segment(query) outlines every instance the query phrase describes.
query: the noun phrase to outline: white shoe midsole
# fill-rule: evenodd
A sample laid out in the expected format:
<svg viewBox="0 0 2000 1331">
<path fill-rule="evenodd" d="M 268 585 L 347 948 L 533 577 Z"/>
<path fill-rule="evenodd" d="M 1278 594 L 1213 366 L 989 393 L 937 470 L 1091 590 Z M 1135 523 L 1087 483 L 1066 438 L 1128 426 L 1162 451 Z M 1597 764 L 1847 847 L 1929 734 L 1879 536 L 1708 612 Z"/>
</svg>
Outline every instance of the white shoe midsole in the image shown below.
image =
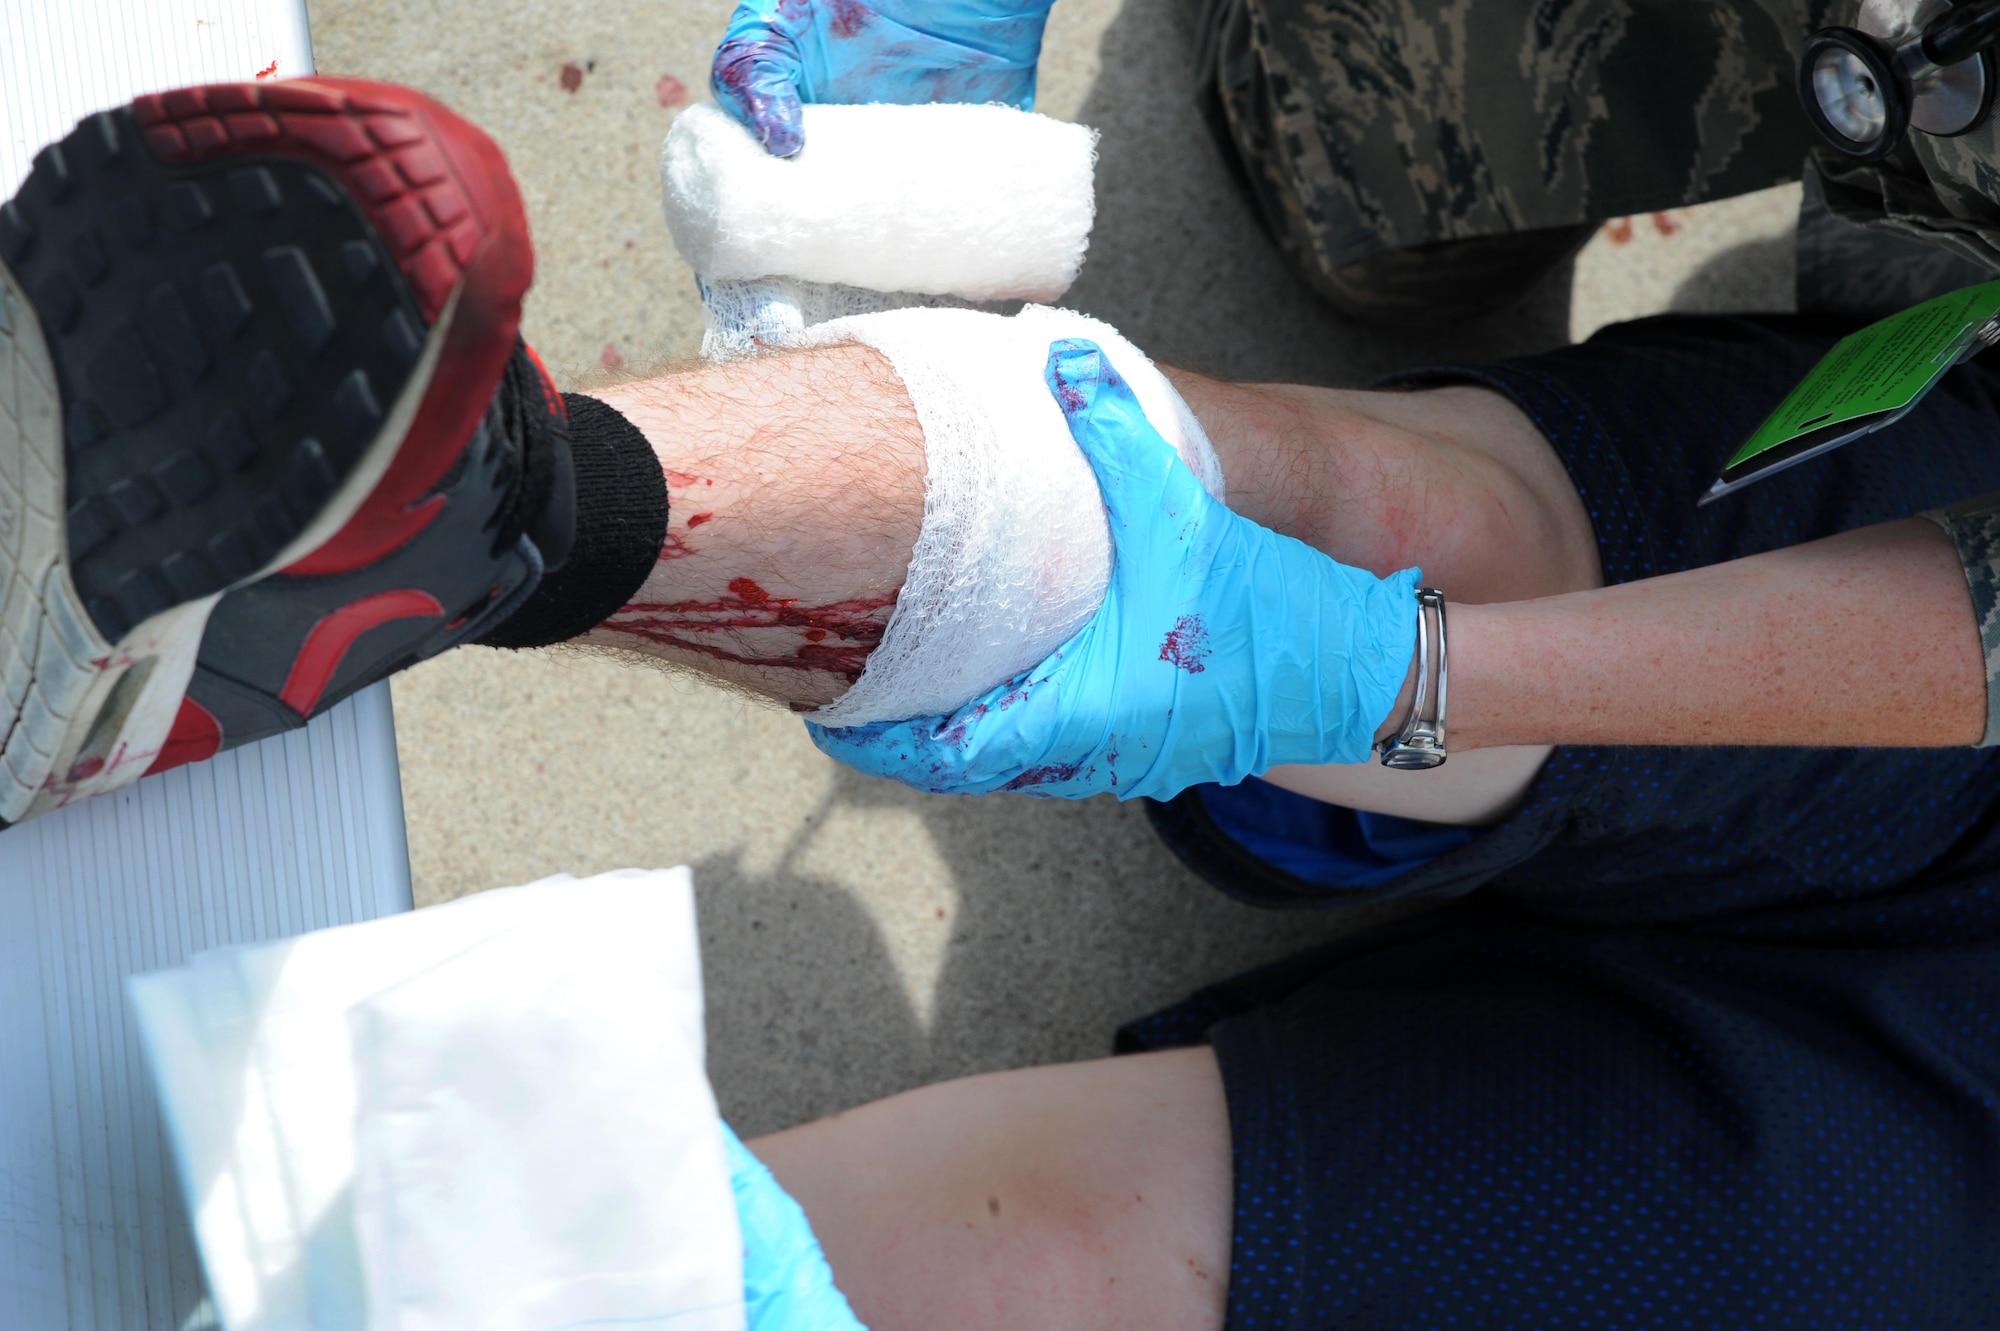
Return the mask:
<svg viewBox="0 0 2000 1331">
<path fill-rule="evenodd" d="M 0 263 L 0 819 L 8 823 L 130 783 L 150 767 L 170 735 L 196 664 L 207 623 L 222 592 L 175 606 L 137 625 L 117 644 L 106 641 L 86 614 L 66 561 L 64 440 L 55 366 L 38 318 L 14 276 Z M 339 491 L 274 558 L 233 587 L 256 581 L 323 546 L 350 520 L 393 463 L 422 403 L 455 316 L 461 291 L 455 290 L 426 338 L 422 354 L 382 426 Z"/>
<path fill-rule="evenodd" d="M 0 736 L 0 819 L 12 822 L 131 780 L 150 766 L 172 729 L 215 597 L 179 606 L 143 624 L 118 645 L 106 641 L 85 613 L 66 564 L 63 437 L 54 363 L 38 320 L 13 274 L 0 265 Z"/>
</svg>

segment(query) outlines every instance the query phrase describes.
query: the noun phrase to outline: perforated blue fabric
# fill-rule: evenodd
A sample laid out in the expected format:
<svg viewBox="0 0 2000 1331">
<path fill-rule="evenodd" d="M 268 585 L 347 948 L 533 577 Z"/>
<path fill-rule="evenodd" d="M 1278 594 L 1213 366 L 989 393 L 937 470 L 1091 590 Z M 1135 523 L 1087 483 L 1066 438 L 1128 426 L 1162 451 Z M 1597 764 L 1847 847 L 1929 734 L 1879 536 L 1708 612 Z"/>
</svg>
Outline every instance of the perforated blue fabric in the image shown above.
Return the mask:
<svg viewBox="0 0 2000 1331">
<path fill-rule="evenodd" d="M 1416 936 L 1334 959 L 1290 998 L 1214 1029 L 1233 1121 L 1235 1200 L 1229 1326 L 1234 1331 L 1367 1327 L 1992 1328 L 2000 1302 L 2000 1231 L 1994 1157 L 2000 951 L 1988 946 L 1903 952 L 1800 948 L 1644 931 L 1577 929 L 1491 915 L 1474 907 Z"/>
</svg>

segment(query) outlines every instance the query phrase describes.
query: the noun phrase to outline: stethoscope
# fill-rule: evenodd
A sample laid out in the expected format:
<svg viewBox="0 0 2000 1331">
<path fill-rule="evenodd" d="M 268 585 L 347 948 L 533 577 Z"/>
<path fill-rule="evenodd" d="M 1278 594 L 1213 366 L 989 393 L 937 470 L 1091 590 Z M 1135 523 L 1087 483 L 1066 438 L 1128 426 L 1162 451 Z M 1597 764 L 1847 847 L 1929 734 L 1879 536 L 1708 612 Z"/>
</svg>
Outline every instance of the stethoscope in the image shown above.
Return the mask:
<svg viewBox="0 0 2000 1331">
<path fill-rule="evenodd" d="M 1875 160 L 1893 151 L 1911 128 L 1937 137 L 1959 136 L 1985 123 L 1993 105 L 1996 79 L 1991 49 L 2000 39 L 2000 0 L 1968 0 L 1944 11 L 1916 34 L 1896 43 L 1853 28 L 1829 27 L 1816 32 L 1805 45 L 1798 71 L 1799 94 L 1814 128 L 1828 145 L 1855 160 Z"/>
</svg>

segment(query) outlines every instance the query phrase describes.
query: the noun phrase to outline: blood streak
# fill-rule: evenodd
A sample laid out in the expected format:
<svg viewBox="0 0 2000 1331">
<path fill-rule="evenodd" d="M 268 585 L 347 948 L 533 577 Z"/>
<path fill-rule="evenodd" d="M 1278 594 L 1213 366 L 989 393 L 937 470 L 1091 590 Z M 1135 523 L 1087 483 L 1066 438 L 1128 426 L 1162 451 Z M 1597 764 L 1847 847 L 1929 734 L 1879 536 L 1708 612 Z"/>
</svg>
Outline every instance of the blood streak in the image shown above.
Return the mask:
<svg viewBox="0 0 2000 1331">
<path fill-rule="evenodd" d="M 667 469 L 663 469 L 663 475 L 670 486 L 684 488 L 693 486 L 698 484 L 712 486 L 712 480 L 707 480 L 694 474 Z"/>
<path fill-rule="evenodd" d="M 1055 373 L 1055 386 L 1054 391 L 1060 407 L 1066 415 L 1072 415 L 1084 409 L 1088 404 L 1087 400 L 1078 388 L 1058 369 Z"/>
<path fill-rule="evenodd" d="M 663 537 L 658 560 L 662 562 L 683 558 L 699 553 L 699 549 L 689 544 L 685 535 L 669 531 Z M 692 516 L 687 524 L 690 531 L 712 519 L 713 513 L 703 513 Z"/>
<path fill-rule="evenodd" d="M 936 733 L 935 738 L 942 743 L 957 746 L 963 746 L 968 738 L 969 728 L 988 712 L 987 704 L 980 703 L 969 713 L 960 713 L 950 726 Z M 934 774 L 942 769 L 944 764 L 934 764 L 932 770 Z"/>
<path fill-rule="evenodd" d="M 829 26 L 833 35 L 849 39 L 859 33 L 873 15 L 869 9 L 855 0 L 832 0 L 832 21 Z"/>
<path fill-rule="evenodd" d="M 1067 782 L 1075 779 L 1083 766 L 1082 762 L 1063 764 L 1050 764 L 1030 768 L 1000 787 L 1000 791 L 1021 791 L 1048 784 Z"/>
<path fill-rule="evenodd" d="M 255 77 L 258 81 L 275 77 L 278 69 L 278 62 L 275 58 L 265 67 L 256 72 Z"/>
<path fill-rule="evenodd" d="M 1210 650 L 1207 627 L 1199 615 L 1187 615 L 1179 618 L 1173 628 L 1167 632 L 1157 659 L 1169 662 L 1190 673 L 1201 673 L 1206 669 L 1203 663 Z"/>
<path fill-rule="evenodd" d="M 801 606 L 796 598 L 775 597 L 754 580 L 746 577 L 732 580 L 726 596 L 710 600 L 632 603 L 609 619 L 603 627 L 661 646 L 736 664 L 825 672 L 841 675 L 851 683 L 859 679 L 868 656 L 882 640 L 887 618 L 879 613 L 895 604 L 896 596 L 854 598 L 817 606 Z M 756 650 L 751 635 L 780 630 L 779 650 Z"/>
</svg>

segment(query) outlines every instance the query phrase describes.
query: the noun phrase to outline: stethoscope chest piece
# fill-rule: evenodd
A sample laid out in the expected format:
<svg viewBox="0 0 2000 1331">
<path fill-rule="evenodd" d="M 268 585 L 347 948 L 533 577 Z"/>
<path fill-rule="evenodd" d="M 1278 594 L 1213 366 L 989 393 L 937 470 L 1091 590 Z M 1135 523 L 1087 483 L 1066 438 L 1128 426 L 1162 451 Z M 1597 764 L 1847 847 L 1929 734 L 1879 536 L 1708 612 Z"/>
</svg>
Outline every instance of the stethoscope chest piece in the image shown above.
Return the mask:
<svg viewBox="0 0 2000 1331">
<path fill-rule="evenodd" d="M 1964 134 L 1984 123 L 1991 112 L 1996 82 L 1991 48 L 2000 38 L 2000 0 L 1974 0 L 1953 6 L 1933 0 L 1870 0 L 1862 6 L 1861 27 L 1828 27 L 1813 34 L 1803 50 L 1798 71 L 1798 94 L 1821 140 L 1848 157 L 1868 162 L 1892 152 L 1911 128 L 1939 138 Z M 1919 31 L 1914 20 L 1927 19 Z"/>
</svg>

